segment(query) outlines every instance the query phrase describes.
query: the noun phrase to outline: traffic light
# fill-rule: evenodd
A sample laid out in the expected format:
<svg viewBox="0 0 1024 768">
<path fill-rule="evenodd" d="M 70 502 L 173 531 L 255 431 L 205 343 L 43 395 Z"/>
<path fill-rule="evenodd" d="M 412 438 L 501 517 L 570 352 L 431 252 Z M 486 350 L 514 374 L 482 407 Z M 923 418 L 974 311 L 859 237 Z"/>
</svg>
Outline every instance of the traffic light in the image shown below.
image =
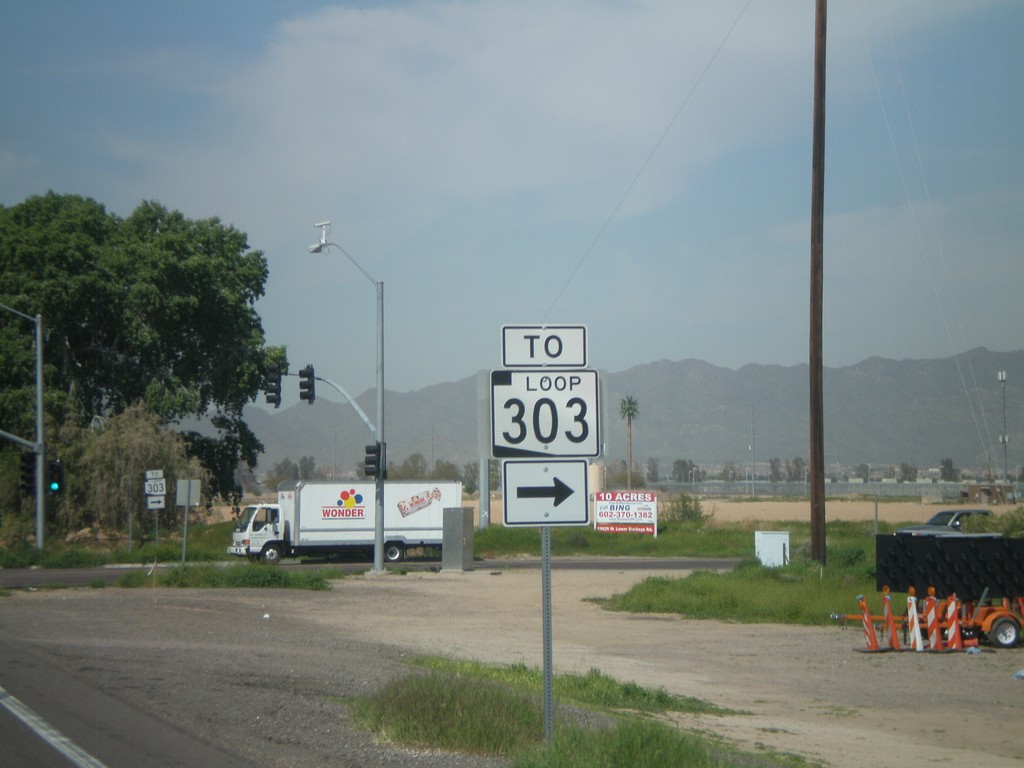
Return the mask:
<svg viewBox="0 0 1024 768">
<path fill-rule="evenodd" d="M 281 399 L 282 373 L 280 365 L 276 363 L 267 364 L 266 403 L 273 404 L 275 408 L 280 407 Z"/>
<path fill-rule="evenodd" d="M 300 399 L 305 400 L 312 404 L 315 399 L 315 378 L 313 366 L 310 364 L 299 371 L 300 383 L 299 382 L 300 395 Z"/>
<path fill-rule="evenodd" d="M 33 452 L 23 453 L 21 455 L 21 481 L 20 486 L 21 492 L 25 495 L 34 495 L 36 487 L 36 454 Z"/>
<path fill-rule="evenodd" d="M 368 476 L 379 477 L 386 480 L 386 458 L 385 443 L 377 442 L 376 443 L 365 446 L 364 474 Z"/>
<path fill-rule="evenodd" d="M 50 460 L 47 466 L 48 471 L 47 476 L 47 490 L 53 494 L 58 494 L 63 492 L 64 488 L 64 466 L 62 461 L 58 460 Z"/>
</svg>

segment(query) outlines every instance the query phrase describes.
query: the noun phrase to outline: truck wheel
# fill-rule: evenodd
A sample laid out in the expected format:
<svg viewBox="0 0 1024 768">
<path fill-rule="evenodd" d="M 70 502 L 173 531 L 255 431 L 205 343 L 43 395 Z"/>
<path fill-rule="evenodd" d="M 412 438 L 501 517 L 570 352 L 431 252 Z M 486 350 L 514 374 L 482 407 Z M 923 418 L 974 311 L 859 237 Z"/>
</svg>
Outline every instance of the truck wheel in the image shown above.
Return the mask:
<svg viewBox="0 0 1024 768">
<path fill-rule="evenodd" d="M 404 546 L 400 543 L 394 542 L 390 542 L 385 545 L 384 552 L 384 558 L 387 562 L 394 563 L 401 562 L 404 558 Z"/>
<path fill-rule="evenodd" d="M 262 561 L 267 564 L 274 565 L 278 564 L 280 562 L 282 555 L 280 547 L 271 543 L 263 549 L 261 556 Z"/>
<path fill-rule="evenodd" d="M 1003 617 L 994 622 L 988 635 L 988 639 L 993 645 L 1004 648 L 1011 648 L 1017 645 L 1020 639 L 1020 627 L 1014 619 L 1009 617 Z"/>
</svg>

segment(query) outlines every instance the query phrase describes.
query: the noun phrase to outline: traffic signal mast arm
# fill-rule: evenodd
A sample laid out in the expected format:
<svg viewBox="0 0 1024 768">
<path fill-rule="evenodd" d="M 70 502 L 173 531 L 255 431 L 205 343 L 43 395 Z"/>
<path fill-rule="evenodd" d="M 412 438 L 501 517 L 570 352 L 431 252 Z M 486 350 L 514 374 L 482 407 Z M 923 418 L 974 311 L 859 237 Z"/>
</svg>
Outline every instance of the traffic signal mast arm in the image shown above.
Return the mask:
<svg viewBox="0 0 1024 768">
<path fill-rule="evenodd" d="M 321 381 L 328 385 L 342 395 L 353 408 L 372 434 L 376 434 L 376 428 L 355 400 L 342 386 L 327 378 L 315 375 L 313 366 L 308 365 L 298 374 L 281 374 L 279 366 L 271 364 L 267 368 L 267 378 L 266 399 L 267 403 L 279 407 L 281 400 L 281 378 L 285 375 L 300 377 L 300 397 L 312 403 L 315 398 L 315 386 L 312 381 Z M 306 390 L 301 389 L 308 380 L 309 384 Z M 307 392 L 311 393 L 311 397 L 304 397 Z"/>
</svg>

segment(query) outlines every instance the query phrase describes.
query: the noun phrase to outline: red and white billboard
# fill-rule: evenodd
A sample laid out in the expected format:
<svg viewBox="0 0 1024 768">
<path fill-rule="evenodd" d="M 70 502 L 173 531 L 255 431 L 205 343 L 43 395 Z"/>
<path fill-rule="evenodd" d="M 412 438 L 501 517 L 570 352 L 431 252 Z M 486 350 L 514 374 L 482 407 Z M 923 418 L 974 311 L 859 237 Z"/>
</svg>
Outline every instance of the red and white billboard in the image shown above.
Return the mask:
<svg viewBox="0 0 1024 768">
<path fill-rule="evenodd" d="M 600 532 L 617 533 L 639 533 L 657 536 L 657 498 L 655 493 L 632 491 L 604 491 L 595 493 L 594 502 L 594 511 L 595 529 Z"/>
</svg>

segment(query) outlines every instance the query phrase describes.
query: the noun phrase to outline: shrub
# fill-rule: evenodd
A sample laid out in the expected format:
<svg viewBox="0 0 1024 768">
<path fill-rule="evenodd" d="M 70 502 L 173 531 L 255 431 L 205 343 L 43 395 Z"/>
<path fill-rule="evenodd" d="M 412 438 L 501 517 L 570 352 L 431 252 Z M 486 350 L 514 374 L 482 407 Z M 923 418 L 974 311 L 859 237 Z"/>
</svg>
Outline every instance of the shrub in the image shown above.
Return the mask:
<svg viewBox="0 0 1024 768">
<path fill-rule="evenodd" d="M 659 521 L 664 522 L 671 522 L 694 523 L 699 527 L 709 523 L 713 516 L 711 513 L 705 513 L 698 497 L 685 494 L 681 494 L 668 500 L 659 511 Z"/>
</svg>

